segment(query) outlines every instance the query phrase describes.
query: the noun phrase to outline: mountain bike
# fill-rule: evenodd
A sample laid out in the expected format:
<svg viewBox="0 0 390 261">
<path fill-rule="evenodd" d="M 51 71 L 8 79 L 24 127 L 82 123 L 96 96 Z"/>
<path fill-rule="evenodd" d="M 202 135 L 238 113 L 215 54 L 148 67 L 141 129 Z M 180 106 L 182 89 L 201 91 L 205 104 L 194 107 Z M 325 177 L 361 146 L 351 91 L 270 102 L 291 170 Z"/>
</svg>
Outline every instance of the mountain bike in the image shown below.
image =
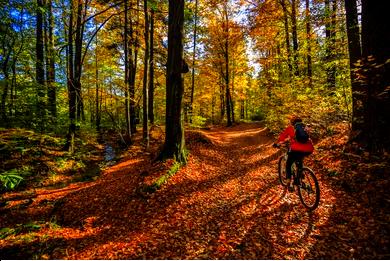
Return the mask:
<svg viewBox="0 0 390 261">
<path fill-rule="evenodd" d="M 297 187 L 297 190 L 300 200 L 304 206 L 310 210 L 314 210 L 318 207 L 320 199 L 320 190 L 319 186 L 318 181 L 313 171 L 309 168 L 303 165 L 303 161 L 299 162 L 293 162 L 291 169 L 292 177 L 291 177 L 294 181 L 294 186 Z M 286 165 L 288 154 L 289 148 L 289 144 L 285 144 L 285 153 L 279 158 L 278 165 L 278 169 L 279 179 L 282 185 L 286 187 L 289 185 L 286 174 Z M 301 166 L 300 168 L 297 166 Z"/>
</svg>

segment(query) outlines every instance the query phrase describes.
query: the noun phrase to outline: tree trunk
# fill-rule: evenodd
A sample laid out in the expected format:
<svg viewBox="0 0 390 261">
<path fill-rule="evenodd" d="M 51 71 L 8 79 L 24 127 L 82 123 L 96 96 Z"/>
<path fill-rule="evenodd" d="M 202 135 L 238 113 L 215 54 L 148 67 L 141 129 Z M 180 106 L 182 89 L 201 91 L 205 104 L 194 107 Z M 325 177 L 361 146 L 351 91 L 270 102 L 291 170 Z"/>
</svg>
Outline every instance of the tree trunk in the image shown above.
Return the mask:
<svg viewBox="0 0 390 261">
<path fill-rule="evenodd" d="M 226 96 L 226 102 L 227 122 L 227 126 L 232 126 L 231 111 L 231 97 L 229 85 L 230 76 L 229 73 L 229 20 L 227 6 L 227 2 L 225 2 L 225 29 L 224 27 L 225 33 L 225 53 L 224 51 L 225 59 L 225 80 L 226 88 L 225 86 Z"/>
<path fill-rule="evenodd" d="M 196 47 L 197 29 L 198 9 L 198 0 L 195 0 L 195 4 L 194 23 L 194 27 L 193 44 L 192 71 L 191 93 L 190 100 L 190 106 L 189 111 L 190 117 L 190 123 L 192 123 L 193 111 L 194 94 L 195 84 L 195 67 L 196 51 Z"/>
<path fill-rule="evenodd" d="M 285 41 L 287 53 L 287 62 L 289 70 L 289 73 L 290 75 L 293 70 L 293 69 L 291 61 L 291 50 L 289 33 L 289 29 L 288 14 L 287 7 L 285 1 L 286 0 L 280 0 L 280 3 L 282 7 L 283 11 L 284 28 L 285 32 Z"/>
<path fill-rule="evenodd" d="M 9 125 L 6 108 L 6 102 L 8 94 L 9 84 L 9 75 L 7 71 L 9 69 L 7 68 L 4 70 L 5 65 L 4 67 L 5 62 L 3 65 L 4 83 L 4 87 L 2 95 L 1 104 L 1 112 L 2 120 L 3 124 L 2 125 L 6 127 L 9 127 Z"/>
<path fill-rule="evenodd" d="M 307 54 L 307 58 L 306 56 L 307 64 L 307 76 L 309 80 L 309 86 L 312 87 L 312 65 L 311 46 L 311 23 L 310 6 L 310 2 L 309 0 L 305 0 L 305 6 L 306 26 L 306 34 Z"/>
<path fill-rule="evenodd" d="M 17 57 L 14 57 L 13 60 L 11 67 L 12 69 L 12 75 L 10 92 L 10 96 L 9 109 L 9 113 L 11 117 L 15 116 L 16 114 L 15 112 L 16 108 L 14 102 L 15 104 L 16 96 L 16 90 L 17 92 L 16 86 L 17 82 L 16 80 L 17 74 L 16 67 Z"/>
<path fill-rule="evenodd" d="M 144 32 L 145 48 L 144 57 L 143 90 L 143 139 L 147 148 L 149 147 L 149 143 L 148 116 L 148 89 L 149 87 L 148 80 L 149 52 L 149 17 L 148 13 L 147 0 L 144 0 Z"/>
<path fill-rule="evenodd" d="M 149 104 L 148 102 L 149 107 L 148 111 L 149 115 L 149 120 L 152 125 L 154 124 L 154 10 L 152 7 L 151 11 L 150 22 L 151 29 L 150 27 L 150 49 L 149 70 Z"/>
<path fill-rule="evenodd" d="M 101 106 L 99 100 L 99 77 L 98 58 L 98 54 L 97 50 L 98 42 L 98 33 L 97 31 L 95 38 L 96 37 L 95 57 L 95 93 L 96 97 L 95 102 L 95 111 L 96 119 L 95 117 L 96 123 L 95 121 L 97 133 L 100 133 L 100 127 L 101 119 L 100 108 Z M 97 23 L 95 26 L 96 30 L 97 28 Z"/>
<path fill-rule="evenodd" d="M 38 101 L 37 106 L 37 113 L 39 122 L 39 126 L 42 132 L 43 131 L 45 119 L 44 120 L 45 114 L 45 86 L 44 53 L 44 49 L 43 26 L 43 13 L 42 9 L 44 8 L 43 1 L 41 0 L 37 0 L 36 21 L 36 70 L 37 92 Z"/>
<path fill-rule="evenodd" d="M 124 55 L 125 75 L 124 79 L 125 87 L 125 111 L 126 129 L 127 139 L 131 141 L 131 133 L 132 135 L 131 126 L 130 112 L 129 101 L 129 97 L 130 81 L 129 77 L 130 73 L 129 62 L 128 34 L 128 0 L 124 1 L 125 10 L 124 19 L 125 17 L 124 26 Z"/>
<path fill-rule="evenodd" d="M 77 120 L 85 120 L 83 100 L 82 98 L 81 85 L 82 63 L 82 53 L 83 37 L 84 27 L 83 20 L 84 22 L 83 10 L 84 6 L 82 0 L 78 0 L 77 15 L 76 25 L 75 30 L 76 30 L 75 35 L 75 57 L 74 61 L 75 75 L 74 74 L 75 79 L 74 83 L 76 92 L 76 106 Z"/>
<path fill-rule="evenodd" d="M 223 84 L 224 78 L 223 80 L 221 75 L 220 84 L 220 112 L 221 122 L 224 118 L 225 114 L 225 102 L 225 88 L 224 82 Z"/>
<path fill-rule="evenodd" d="M 293 51 L 294 69 L 294 75 L 299 76 L 298 57 L 298 41 L 297 30 L 296 11 L 296 0 L 292 0 L 291 2 L 292 10 L 291 14 L 292 28 Z"/>
<path fill-rule="evenodd" d="M 183 53 L 183 35 L 184 13 L 184 0 L 169 0 L 168 36 L 168 51 L 166 88 L 166 130 L 164 147 L 159 158 L 173 158 L 182 163 L 186 163 L 185 147 L 184 130 L 182 120 L 182 100 L 184 91 L 184 87 L 182 75 Z"/>
<path fill-rule="evenodd" d="M 46 55 L 47 61 L 47 72 L 48 104 L 48 108 L 52 118 L 54 123 L 57 116 L 56 98 L 55 75 L 55 58 L 54 39 L 53 35 L 54 25 L 54 18 L 52 10 L 52 0 L 48 0 L 47 5 L 47 39 L 46 43 L 47 57 Z"/>
<path fill-rule="evenodd" d="M 232 75 L 231 85 L 230 100 L 231 109 L 232 121 L 233 125 L 235 122 L 235 118 L 234 105 L 234 101 L 233 97 L 234 93 L 235 88 L 234 90 L 235 84 L 234 86 L 235 80 L 235 63 L 234 56 L 233 54 L 232 63 L 232 71 L 231 75 Z"/>
<path fill-rule="evenodd" d="M 70 0 L 70 13 L 68 31 L 67 62 L 68 67 L 67 72 L 68 101 L 69 103 L 69 121 L 70 119 L 69 131 L 67 137 L 67 141 L 64 147 L 65 150 L 69 150 L 72 154 L 74 151 L 74 139 L 76 128 L 76 92 L 74 82 L 74 62 L 73 39 L 73 17 L 74 9 L 73 0 Z"/>
<path fill-rule="evenodd" d="M 363 126 L 362 125 L 364 121 L 363 114 L 364 116 L 362 95 L 364 90 L 362 90 L 360 82 L 358 79 L 357 69 L 358 71 L 357 63 L 361 58 L 361 47 L 360 40 L 358 19 L 357 8 L 356 0 L 345 0 L 346 17 L 347 29 L 348 43 L 350 63 L 350 73 L 352 92 L 352 108 L 353 113 L 352 122 L 352 130 L 357 131 L 362 130 Z"/>
<path fill-rule="evenodd" d="M 390 57 L 390 24 L 389 17 L 386 9 L 380 1 L 374 1 L 362 0 L 362 47 L 363 67 L 361 71 L 363 78 L 363 87 L 367 92 L 367 100 L 364 107 L 364 132 L 367 138 L 366 143 L 370 151 L 374 152 L 386 150 L 388 151 L 390 147 L 390 123 L 389 119 L 390 111 L 390 96 L 389 92 L 390 80 L 390 64 L 388 61 Z"/>
<path fill-rule="evenodd" d="M 335 22 L 336 8 L 336 4 L 335 0 L 332 0 L 332 9 L 330 5 L 330 0 L 325 0 L 325 17 L 326 21 L 325 25 L 326 47 L 325 45 L 326 51 L 325 49 L 326 55 L 326 68 L 327 80 L 327 84 L 330 90 L 334 90 L 336 86 L 335 78 L 336 74 L 334 62 L 334 58 L 333 54 L 335 46 L 334 42 L 335 40 L 335 26 L 336 20 Z"/>
<path fill-rule="evenodd" d="M 9 123 L 7 115 L 6 106 L 6 102 L 8 94 L 9 84 L 9 78 L 8 65 L 10 58 L 11 52 L 9 52 L 9 53 L 5 55 L 2 65 L 2 69 L 4 77 L 4 87 L 1 100 L 1 115 L 3 124 L 2 125 L 6 127 L 9 127 Z"/>
<path fill-rule="evenodd" d="M 240 105 L 240 118 L 242 121 L 245 117 L 245 101 L 242 99 L 240 103 L 241 107 Z"/>
<path fill-rule="evenodd" d="M 129 49 L 129 64 L 130 68 L 129 75 L 129 79 L 130 83 L 129 84 L 130 106 L 130 112 L 131 132 L 132 134 L 136 133 L 136 129 L 137 119 L 135 101 L 135 84 L 137 68 L 138 50 L 139 46 L 139 42 L 138 27 L 134 28 L 134 23 L 132 19 L 130 19 L 130 31 L 131 41 L 133 44 Z M 139 0 L 136 0 L 136 13 L 135 17 L 137 18 L 136 24 L 139 25 Z"/>
</svg>

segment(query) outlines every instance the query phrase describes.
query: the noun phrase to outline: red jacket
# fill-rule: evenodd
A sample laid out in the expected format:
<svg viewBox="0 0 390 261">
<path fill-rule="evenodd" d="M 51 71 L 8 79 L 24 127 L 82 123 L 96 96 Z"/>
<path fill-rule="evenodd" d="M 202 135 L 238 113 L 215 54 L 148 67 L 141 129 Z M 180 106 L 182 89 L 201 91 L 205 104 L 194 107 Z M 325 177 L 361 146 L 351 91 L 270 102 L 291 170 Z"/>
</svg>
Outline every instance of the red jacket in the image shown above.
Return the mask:
<svg viewBox="0 0 390 261">
<path fill-rule="evenodd" d="M 290 140 L 290 147 L 292 151 L 309 152 L 313 152 L 314 150 L 313 144 L 310 138 L 306 143 L 300 143 L 295 140 L 295 130 L 293 126 L 291 125 L 289 125 L 280 135 L 278 141 L 278 142 L 282 142 L 288 139 Z"/>
</svg>

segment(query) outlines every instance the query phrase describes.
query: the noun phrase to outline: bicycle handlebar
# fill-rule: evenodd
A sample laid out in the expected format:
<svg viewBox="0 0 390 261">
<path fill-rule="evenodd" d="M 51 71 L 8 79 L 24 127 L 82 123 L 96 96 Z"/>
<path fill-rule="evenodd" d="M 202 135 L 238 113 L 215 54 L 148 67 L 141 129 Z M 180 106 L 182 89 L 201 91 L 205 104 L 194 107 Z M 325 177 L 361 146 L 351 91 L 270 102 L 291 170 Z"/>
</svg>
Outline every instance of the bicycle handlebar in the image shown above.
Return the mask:
<svg viewBox="0 0 390 261">
<path fill-rule="evenodd" d="M 290 145 L 290 142 L 288 141 L 281 143 L 275 143 L 274 142 L 273 147 L 277 148 L 281 148 L 283 144 L 283 148 L 284 147 L 288 149 Z"/>
</svg>

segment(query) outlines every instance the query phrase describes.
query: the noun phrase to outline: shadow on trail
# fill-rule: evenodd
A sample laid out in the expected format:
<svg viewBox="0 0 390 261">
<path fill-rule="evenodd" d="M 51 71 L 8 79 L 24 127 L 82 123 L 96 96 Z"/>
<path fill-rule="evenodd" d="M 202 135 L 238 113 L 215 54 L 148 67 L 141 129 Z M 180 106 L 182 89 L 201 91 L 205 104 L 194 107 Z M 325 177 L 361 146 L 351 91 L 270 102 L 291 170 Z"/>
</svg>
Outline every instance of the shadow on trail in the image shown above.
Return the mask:
<svg viewBox="0 0 390 261">
<path fill-rule="evenodd" d="M 362 194 L 356 193 L 345 193 L 345 191 L 334 201 L 326 224 L 318 235 L 316 235 L 316 240 L 306 257 L 308 259 L 351 259 L 374 260 L 382 259 L 386 260 L 390 259 L 390 224 L 388 221 L 390 204 L 388 200 L 387 204 L 383 204 L 376 202 L 365 202 L 362 198 Z M 331 185 L 329 180 L 323 180 L 322 182 L 341 191 L 343 191 L 339 184 L 335 184 Z M 380 197 L 389 199 L 389 195 L 386 191 Z M 366 195 L 370 199 L 374 195 Z"/>
<path fill-rule="evenodd" d="M 298 205 L 282 202 L 287 192 L 279 186 L 277 175 L 262 172 L 261 168 L 277 158 L 279 152 L 274 152 L 260 159 L 245 163 L 241 160 L 243 154 L 249 158 L 266 151 L 271 140 L 263 137 L 254 144 L 263 148 L 253 150 L 241 147 L 241 143 L 257 148 L 251 144 L 261 131 L 248 129 L 244 132 L 250 135 L 249 141 L 239 135 L 235 135 L 241 142 L 220 143 L 210 149 L 224 162 L 232 162 L 223 166 L 206 152 L 209 145 L 195 146 L 192 153 L 195 160 L 217 169 L 216 173 L 203 173 L 208 178 L 201 180 L 179 177 L 183 172 L 178 172 L 172 179 L 179 179 L 165 184 L 163 188 L 145 198 L 136 192 L 143 179 L 140 174 L 141 162 L 133 161 L 123 162 L 115 166 L 93 185 L 66 195 L 54 213 L 62 227 L 81 235 L 77 237 L 55 236 L 28 243 L 24 242 L 1 248 L 1 259 L 30 259 L 41 253 L 46 253 L 52 259 L 200 259 L 272 259 L 276 257 L 285 258 L 278 253 L 279 245 L 292 247 L 304 244 L 311 232 L 315 219 L 313 215 L 305 211 L 292 212 Z M 295 225 L 303 226 L 300 233 L 292 235 L 288 234 Z M 232 182 L 239 185 L 228 186 Z M 39 220 L 36 215 L 32 220 Z"/>
</svg>

